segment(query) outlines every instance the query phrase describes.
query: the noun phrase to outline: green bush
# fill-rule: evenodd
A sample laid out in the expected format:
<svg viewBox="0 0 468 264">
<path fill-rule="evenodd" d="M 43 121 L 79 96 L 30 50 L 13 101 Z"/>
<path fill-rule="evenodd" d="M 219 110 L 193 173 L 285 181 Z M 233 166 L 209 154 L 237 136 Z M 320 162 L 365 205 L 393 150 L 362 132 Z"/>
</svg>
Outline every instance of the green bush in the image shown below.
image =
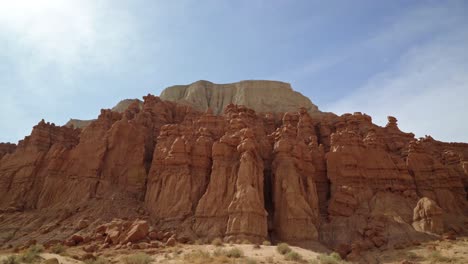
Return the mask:
<svg viewBox="0 0 468 264">
<path fill-rule="evenodd" d="M 332 253 L 328 255 L 324 254 L 319 255 L 317 258 L 321 264 L 336 264 L 343 263 L 343 262 L 339 254 L 335 252 Z"/>
<path fill-rule="evenodd" d="M 264 240 L 262 244 L 265 246 L 271 246 L 271 242 L 266 240 L 265 241 Z"/>
<path fill-rule="evenodd" d="M 298 253 L 294 251 L 292 251 L 288 252 L 285 256 L 285 259 L 289 261 L 293 261 L 298 262 L 303 260 L 302 256 Z"/>
<path fill-rule="evenodd" d="M 279 243 L 281 244 L 278 244 L 276 248 L 279 253 L 283 255 L 284 255 L 292 251 L 288 244 L 284 243 Z"/>
<path fill-rule="evenodd" d="M 125 264 L 147 264 L 152 263 L 152 259 L 148 254 L 142 253 L 139 253 L 131 255 L 125 257 L 123 260 Z"/>
<path fill-rule="evenodd" d="M 331 257 L 339 261 L 343 260 L 342 259 L 340 255 L 336 252 L 332 252 L 330 255 L 330 257 Z"/>
</svg>

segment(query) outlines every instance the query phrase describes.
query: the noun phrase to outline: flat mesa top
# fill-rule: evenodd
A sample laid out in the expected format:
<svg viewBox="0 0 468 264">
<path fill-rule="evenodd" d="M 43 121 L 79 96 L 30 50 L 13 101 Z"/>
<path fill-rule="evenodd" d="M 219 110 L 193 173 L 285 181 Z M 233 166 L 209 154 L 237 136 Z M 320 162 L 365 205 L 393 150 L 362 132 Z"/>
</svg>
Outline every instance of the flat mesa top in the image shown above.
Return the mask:
<svg viewBox="0 0 468 264">
<path fill-rule="evenodd" d="M 310 113 L 319 112 L 318 107 L 311 102 L 311 100 L 298 92 L 294 91 L 289 83 L 276 81 L 258 80 L 247 80 L 234 83 L 224 84 L 217 84 L 206 81 L 198 81 L 188 85 L 179 85 L 171 86 L 163 90 L 160 96 L 163 100 L 173 101 L 178 103 L 192 105 L 196 110 L 204 111 L 210 108 L 217 114 L 221 113 L 227 105 L 232 104 L 243 105 L 258 112 L 281 112 L 296 111 L 300 107 L 306 108 Z"/>
</svg>

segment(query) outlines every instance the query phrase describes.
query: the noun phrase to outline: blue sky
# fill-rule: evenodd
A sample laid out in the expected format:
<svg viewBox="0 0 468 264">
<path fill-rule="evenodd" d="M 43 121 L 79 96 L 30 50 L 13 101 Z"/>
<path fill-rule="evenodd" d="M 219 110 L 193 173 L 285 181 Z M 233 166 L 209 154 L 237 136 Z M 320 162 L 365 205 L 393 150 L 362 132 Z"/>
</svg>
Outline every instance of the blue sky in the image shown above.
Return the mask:
<svg viewBox="0 0 468 264">
<path fill-rule="evenodd" d="M 468 142 L 468 102 L 468 1 L 383 1 L 241 0 L 237 1 L 207 0 L 154 1 L 80 0 L 5 1 L 0 0 L 0 142 L 16 142 L 30 133 L 32 126 L 42 119 L 59 124 L 65 124 L 69 118 L 90 119 L 97 116 L 101 108 L 110 108 L 123 98 L 139 98 L 149 93 L 158 95 L 165 87 L 176 84 L 186 84 L 202 79 L 218 83 L 225 83 L 248 79 L 273 79 L 291 83 L 294 89 L 309 97 L 321 110 L 341 113 L 359 111 L 370 114 L 378 125 L 385 125 L 387 115 L 397 116 L 401 130 L 421 136 L 429 134 L 439 140 Z"/>
</svg>

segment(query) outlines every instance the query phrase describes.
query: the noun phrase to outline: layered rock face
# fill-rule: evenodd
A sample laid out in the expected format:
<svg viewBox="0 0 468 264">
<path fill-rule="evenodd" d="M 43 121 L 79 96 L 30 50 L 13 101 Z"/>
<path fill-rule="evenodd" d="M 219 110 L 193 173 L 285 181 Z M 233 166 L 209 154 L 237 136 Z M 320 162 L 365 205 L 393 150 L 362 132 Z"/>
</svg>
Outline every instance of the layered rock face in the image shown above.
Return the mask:
<svg viewBox="0 0 468 264">
<path fill-rule="evenodd" d="M 14 152 L 16 148 L 16 144 L 8 143 L 0 143 L 0 159 L 7 154 L 13 153 Z"/>
<path fill-rule="evenodd" d="M 230 84 L 215 84 L 208 81 L 200 81 L 187 85 L 179 85 L 166 88 L 160 95 L 161 99 L 172 101 L 183 104 L 187 104 L 200 111 L 204 111 L 211 108 L 215 114 L 221 114 L 224 110 L 226 106 L 232 103 L 238 105 L 243 105 L 258 112 L 264 113 L 273 112 L 283 112 L 295 111 L 300 107 L 304 107 L 312 113 L 318 112 L 318 107 L 313 104 L 308 98 L 299 93 L 294 91 L 289 84 L 276 81 L 261 81 L 249 80 Z"/>
<path fill-rule="evenodd" d="M 218 86 L 200 82 L 193 85 L 168 89 L 166 95 L 174 93 L 177 98 L 204 98 L 202 103 L 195 102 L 195 107 L 164 100 L 152 95 L 126 103 L 126 109 L 117 111 L 102 110 L 98 118 L 83 129 L 64 126 L 60 127 L 43 121 L 33 128 L 32 134 L 15 145 L 0 144 L 0 209 L 4 213 L 0 220 L 0 240 L 2 230 L 7 230 L 25 214 L 40 214 L 45 221 L 67 207 L 66 218 L 78 213 L 103 220 L 111 220 L 114 215 L 132 218 L 136 212 L 158 227 L 182 234 L 188 239 L 221 237 L 228 241 L 248 240 L 259 243 L 265 240 L 282 241 L 307 247 L 318 241 L 346 256 L 358 256 L 363 250 L 409 244 L 447 232 L 466 233 L 468 220 L 467 190 L 468 144 L 439 142 L 429 137 L 416 139 L 413 134 L 400 131 L 395 117 L 389 117 L 385 128 L 373 124 L 370 116 L 360 113 L 337 115 L 310 113 L 318 110 L 307 100 L 291 101 L 290 107 L 296 106 L 295 110 L 279 108 L 279 112 L 271 111 L 276 99 L 274 92 L 279 88 L 285 95 L 293 91 L 286 84 L 271 82 L 258 83 L 242 82 L 238 85 Z M 247 101 L 259 107 L 259 112 L 243 105 L 225 104 L 224 98 L 231 102 L 240 93 L 264 102 Z M 271 96 L 262 98 L 264 87 L 272 85 Z M 38 232 L 34 238 L 46 240 L 51 237 Z M 40 226 L 40 230 L 58 228 L 62 221 L 51 227 Z M 259 95 L 251 96 L 249 89 L 259 89 Z M 191 97 L 195 92 L 203 97 Z"/>
<path fill-rule="evenodd" d="M 267 213 L 264 206 L 264 160 L 268 158 L 270 145 L 267 139 L 267 134 L 262 125 L 262 121 L 253 110 L 229 104 L 225 112 L 225 118 L 221 118 L 219 127 L 223 127 L 222 132 L 212 146 L 212 167 L 209 184 L 200 200 L 195 212 L 196 221 L 194 227 L 195 232 L 201 236 L 216 237 L 221 237 L 225 236 L 229 239 L 249 239 L 255 241 L 263 241 L 267 236 Z"/>
</svg>

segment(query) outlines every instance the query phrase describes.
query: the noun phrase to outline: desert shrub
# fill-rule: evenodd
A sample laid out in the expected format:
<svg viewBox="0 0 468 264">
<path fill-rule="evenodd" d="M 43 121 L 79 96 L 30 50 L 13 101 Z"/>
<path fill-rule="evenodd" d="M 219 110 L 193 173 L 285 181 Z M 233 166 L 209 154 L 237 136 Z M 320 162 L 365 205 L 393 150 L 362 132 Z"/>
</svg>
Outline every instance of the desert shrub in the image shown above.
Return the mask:
<svg viewBox="0 0 468 264">
<path fill-rule="evenodd" d="M 321 264 L 336 264 L 343 263 L 343 262 L 339 254 L 335 252 L 332 253 L 328 255 L 324 254 L 319 255 L 317 258 Z"/>
<path fill-rule="evenodd" d="M 56 244 L 51 247 L 51 252 L 57 254 L 61 254 L 65 253 L 66 249 L 62 244 Z"/>
<path fill-rule="evenodd" d="M 44 247 L 41 245 L 32 245 L 21 255 L 19 256 L 18 260 L 21 262 L 27 263 L 31 263 L 35 261 L 40 258 L 40 252 L 41 254 L 44 250 Z"/>
<path fill-rule="evenodd" d="M 242 239 L 242 244 L 251 244 L 251 242 L 249 240 L 245 239 L 243 241 Z"/>
<path fill-rule="evenodd" d="M 31 252 L 38 254 L 42 253 L 44 251 L 44 247 L 42 245 L 34 244 L 36 245 L 31 245 L 28 249 L 28 250 L 26 251 Z"/>
<path fill-rule="evenodd" d="M 235 247 L 228 250 L 219 249 L 214 250 L 213 255 L 213 256 L 218 257 L 224 256 L 230 258 L 240 258 L 244 256 L 244 254 L 242 250 L 236 247 Z"/>
<path fill-rule="evenodd" d="M 291 252 L 291 249 L 288 244 L 284 243 L 279 243 L 281 244 L 278 244 L 276 248 L 279 253 L 283 255 L 287 254 L 287 253 Z"/>
<path fill-rule="evenodd" d="M 232 248 L 226 251 L 226 256 L 230 258 L 239 258 L 243 257 L 244 254 L 242 250 L 241 249 L 234 247 L 236 248 Z"/>
<path fill-rule="evenodd" d="M 200 250 L 195 250 L 197 251 L 189 252 L 191 253 L 184 254 L 183 259 L 184 257 L 184 263 L 195 263 L 200 264 L 205 263 L 209 263 L 213 261 L 213 258 L 211 257 L 209 252 L 204 251 Z"/>
<path fill-rule="evenodd" d="M 307 262 L 309 264 L 320 264 L 319 260 L 317 259 L 312 259 Z"/>
<path fill-rule="evenodd" d="M 18 258 L 16 256 L 12 255 L 10 256 L 9 256 L 5 259 L 1 261 L 1 264 L 19 264 L 20 262 Z"/>
<path fill-rule="evenodd" d="M 429 259 L 430 263 L 438 263 L 449 262 L 453 262 L 455 261 L 454 258 L 441 255 L 442 254 L 438 251 L 434 251 L 429 255 Z"/>
<path fill-rule="evenodd" d="M 258 244 L 254 244 L 253 247 L 253 249 L 259 249 L 262 247 Z"/>
<path fill-rule="evenodd" d="M 285 255 L 285 259 L 289 261 L 293 261 L 298 262 L 303 260 L 302 256 L 298 253 L 294 251 L 291 251 L 286 254 Z"/>
<path fill-rule="evenodd" d="M 109 262 L 108 260 L 104 258 L 98 257 L 99 258 L 92 259 L 88 259 L 83 262 L 86 264 L 108 264 Z"/>
<path fill-rule="evenodd" d="M 217 246 L 223 246 L 224 244 L 222 240 L 220 239 L 222 238 L 215 238 L 214 240 L 213 238 L 212 245 Z"/>
<path fill-rule="evenodd" d="M 332 258 L 337 260 L 340 261 L 342 260 L 341 256 L 336 252 L 333 252 L 328 256 L 332 257 Z"/>
<path fill-rule="evenodd" d="M 139 253 L 131 255 L 125 257 L 123 260 L 125 264 L 147 264 L 152 263 L 152 259 L 148 254 L 142 253 Z"/>
<path fill-rule="evenodd" d="M 271 242 L 267 240 L 266 240 L 264 241 L 263 241 L 262 245 L 267 246 L 271 246 Z"/>
</svg>

